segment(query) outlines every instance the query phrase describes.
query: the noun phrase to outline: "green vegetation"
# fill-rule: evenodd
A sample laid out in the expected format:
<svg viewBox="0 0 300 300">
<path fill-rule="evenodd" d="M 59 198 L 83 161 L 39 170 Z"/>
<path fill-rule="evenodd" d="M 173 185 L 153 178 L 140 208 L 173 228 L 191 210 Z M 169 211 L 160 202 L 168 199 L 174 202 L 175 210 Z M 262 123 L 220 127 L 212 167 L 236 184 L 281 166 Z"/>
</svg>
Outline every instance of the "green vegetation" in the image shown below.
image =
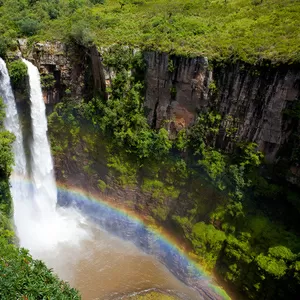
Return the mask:
<svg viewBox="0 0 300 300">
<path fill-rule="evenodd" d="M 13 86 L 15 87 L 19 87 L 25 84 L 24 83 L 24 82 L 27 77 L 27 66 L 20 60 L 14 60 L 8 64 L 8 69 L 11 81 Z"/>
<path fill-rule="evenodd" d="M 53 74 L 49 73 L 50 74 L 41 74 L 41 86 L 46 89 L 49 89 L 54 87 L 55 83 L 56 82 L 54 77 Z"/>
<path fill-rule="evenodd" d="M 69 160 L 76 164 L 76 168 L 85 172 L 89 183 L 108 194 L 117 189 L 136 191 L 144 195 L 138 201 L 130 199 L 130 206 L 164 224 L 171 224 L 179 230 L 191 244 L 193 251 L 203 266 L 210 270 L 214 269 L 229 283 L 233 285 L 251 299 L 275 299 L 294 298 L 299 292 L 300 281 L 299 270 L 300 241 L 297 230 L 297 214 L 294 206 L 286 203 L 297 203 L 297 191 L 292 195 L 287 186 L 270 181 L 262 172 L 263 156 L 257 149 L 257 145 L 253 143 L 236 142 L 234 120 L 228 115 L 226 120 L 230 125 L 225 133 L 235 146 L 230 155 L 214 147 L 218 135 L 222 128 L 222 118 L 215 110 L 200 114 L 193 127 L 181 130 L 175 139 L 170 140 L 166 129 L 154 130 L 147 123 L 143 106 L 143 96 L 144 90 L 140 76 L 144 67 L 140 54 L 126 48 L 116 46 L 103 51 L 104 65 L 115 68 L 116 74 L 111 84 L 108 100 L 96 98 L 88 102 L 83 101 L 75 105 L 70 98 L 57 105 L 49 118 L 50 138 L 56 160 L 59 164 L 64 178 L 73 177 L 65 163 Z M 126 9 L 127 3 L 122 9 Z M 89 166 L 88 172 L 85 166 Z"/>
<path fill-rule="evenodd" d="M 204 260 L 206 265 L 212 267 L 216 264 L 219 254 L 222 249 L 226 236 L 224 232 L 216 229 L 212 224 L 207 225 L 201 222 L 195 224 L 192 228 L 190 239 L 194 248 L 196 253 Z"/>
<path fill-rule="evenodd" d="M 0 298 L 4 300 L 19 299 L 63 299 L 67 300 L 71 299 L 75 300 L 80 298 L 78 292 L 72 288 L 66 283 L 60 280 L 41 261 L 32 259 L 27 250 L 21 248 L 17 248 L 13 243 L 15 239 L 12 230 L 11 220 L 12 214 L 12 201 L 9 188 L 10 186 L 8 181 L 12 168 L 14 162 L 12 150 L 12 144 L 15 137 L 9 132 L 4 129 L 3 123 L 5 115 L 2 99 L 0 99 Z"/>
<path fill-rule="evenodd" d="M 115 69 L 116 75 L 112 80 L 108 99 L 96 98 L 89 102 L 73 102 L 68 96 L 63 103 L 58 104 L 49 118 L 50 139 L 56 162 L 60 167 L 61 178 L 69 179 L 73 167 L 84 172 L 88 181 L 103 193 L 115 188 L 137 190 L 146 195 L 147 203 L 142 202 L 131 205 L 163 223 L 175 225 L 190 243 L 199 260 L 208 269 L 217 271 L 228 282 L 236 287 L 251 299 L 294 299 L 300 292 L 300 244 L 298 222 L 300 210 L 299 192 L 279 180 L 275 182 L 267 179 L 267 164 L 262 169 L 263 157 L 254 143 L 236 143 L 235 136 L 236 131 L 235 120 L 227 116 L 226 136 L 235 145 L 231 155 L 215 148 L 217 137 L 222 127 L 222 116 L 213 110 L 200 114 L 192 129 L 182 129 L 175 139 L 171 140 L 166 129 L 153 130 L 146 121 L 144 109 L 144 88 L 142 77 L 145 65 L 140 52 L 134 53 L 132 49 L 164 51 L 173 54 L 188 56 L 206 56 L 212 61 L 216 62 L 241 60 L 248 63 L 257 64 L 300 63 L 300 1 L 282 0 L 188 0 L 184 1 L 152 0 L 131 1 L 127 0 L 54 0 L 0 0 L 0 56 L 5 56 L 8 51 L 16 49 L 16 39 L 27 37 L 29 43 L 51 40 L 59 40 L 87 47 L 95 45 L 103 52 L 104 64 Z M 57 299 L 79 299 L 77 292 L 58 280 L 41 262 L 33 260 L 25 250 L 15 248 L 11 243 L 13 239 L 10 229 L 11 204 L 8 179 L 13 161 L 11 150 L 13 136 L 3 129 L 3 112 L 0 116 L 0 227 L 1 233 L 0 246 L 1 260 L 0 267 L 6 276 L 5 280 L 0 278 L 0 299 L 51 297 Z M 23 84 L 27 73 L 26 67 L 21 61 L 13 61 L 8 66 L 13 86 L 18 87 Z M 299 120 L 299 102 L 295 102 L 283 112 L 295 122 Z M 295 136 L 290 158 L 296 163 L 300 162 L 299 137 Z M 42 78 L 43 88 L 52 88 L 56 81 L 51 74 L 44 74 Z M 211 94 L 218 93 L 215 82 L 210 82 L 209 89 Z M 175 72 L 174 62 L 171 58 L 168 62 L 168 72 Z M 173 86 L 170 91 L 174 99 L 177 92 Z M 69 96 L 71 90 L 67 89 L 65 94 Z M 4 108 L 1 101 L 0 112 Z"/>
<path fill-rule="evenodd" d="M 141 162 L 144 158 L 157 156 L 157 160 L 168 153 L 172 145 L 168 138 L 168 132 L 163 128 L 156 132 L 151 129 L 144 116 L 143 98 L 142 96 L 143 86 L 141 82 L 137 80 L 127 71 L 133 69 L 135 73 L 139 73 L 143 67 L 141 54 L 134 55 L 131 49 L 116 48 L 116 53 L 112 52 L 114 49 L 104 54 L 104 62 L 110 66 L 113 66 L 117 71 L 116 77 L 113 80 L 111 86 L 111 94 L 108 100 L 95 99 L 87 104 L 86 110 L 87 118 L 91 118 L 93 122 L 105 136 L 109 137 L 113 148 L 123 147 L 128 154 L 136 156 Z"/>
<path fill-rule="evenodd" d="M 68 284 L 60 280 L 46 267 L 44 263 L 38 260 L 34 260 L 25 249 L 18 249 L 13 244 L 9 244 L 5 238 L 6 237 L 0 236 L 0 255 L 1 259 L 0 266 L 0 295 L 1 299 L 63 299 L 68 300 L 70 299 L 77 300 L 81 299 L 76 290 L 70 288 Z"/>
<path fill-rule="evenodd" d="M 300 7 L 299 1 L 289 0 L 285 1 L 277 0 L 254 1 L 248 0 L 188 0 L 184 1 L 152 0 L 131 1 L 127 0 L 93 0 L 58 0 L 54 1 L 40 0 L 36 1 L 26 0 L 2 0 L 0 7 L 0 53 L 1 57 L 9 49 L 14 49 L 16 45 L 15 39 L 19 37 L 29 37 L 31 41 L 56 40 L 74 41 L 79 44 L 88 46 L 95 43 L 98 47 L 106 47 L 116 43 L 146 49 L 150 49 L 168 52 L 181 55 L 204 55 L 214 60 L 239 59 L 247 62 L 256 63 L 267 60 L 274 62 L 300 62 L 300 43 L 298 34 Z M 172 70 L 171 62 L 168 69 Z"/>
<path fill-rule="evenodd" d="M 5 114 L 4 109 L 5 107 L 2 99 L 0 96 L 0 231 L 1 235 L 6 229 L 10 229 L 9 221 L 12 211 L 11 199 L 8 179 L 10 174 L 12 170 L 12 166 L 14 162 L 12 151 L 12 144 L 15 138 L 13 134 L 5 130 L 4 126 L 4 122 Z"/>
<path fill-rule="evenodd" d="M 98 187 L 102 192 L 106 192 L 105 191 L 107 187 L 106 183 L 102 180 L 100 178 L 98 181 Z"/>
</svg>

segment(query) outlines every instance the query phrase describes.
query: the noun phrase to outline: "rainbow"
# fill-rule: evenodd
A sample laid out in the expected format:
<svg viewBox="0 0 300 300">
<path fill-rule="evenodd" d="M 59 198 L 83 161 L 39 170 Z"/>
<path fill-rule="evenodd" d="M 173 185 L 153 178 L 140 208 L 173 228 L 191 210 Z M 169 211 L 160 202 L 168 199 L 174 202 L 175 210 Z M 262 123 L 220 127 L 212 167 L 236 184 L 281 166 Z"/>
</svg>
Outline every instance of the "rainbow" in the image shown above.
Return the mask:
<svg viewBox="0 0 300 300">
<path fill-rule="evenodd" d="M 178 246 L 176 241 L 171 235 L 159 228 L 154 227 L 150 225 L 136 213 L 128 209 L 115 204 L 110 201 L 105 201 L 96 195 L 90 193 L 88 194 L 83 190 L 73 186 L 67 186 L 57 182 L 58 192 L 58 203 L 63 206 L 71 205 L 76 207 L 101 227 L 107 231 L 124 239 L 132 241 L 142 250 L 155 256 L 178 278 L 190 286 L 196 289 L 203 298 L 212 300 L 231 299 L 222 288 L 213 283 L 210 277 L 197 262 L 192 259 L 186 251 Z M 13 182 L 17 181 L 27 184 L 32 184 L 30 180 L 14 176 Z"/>
</svg>

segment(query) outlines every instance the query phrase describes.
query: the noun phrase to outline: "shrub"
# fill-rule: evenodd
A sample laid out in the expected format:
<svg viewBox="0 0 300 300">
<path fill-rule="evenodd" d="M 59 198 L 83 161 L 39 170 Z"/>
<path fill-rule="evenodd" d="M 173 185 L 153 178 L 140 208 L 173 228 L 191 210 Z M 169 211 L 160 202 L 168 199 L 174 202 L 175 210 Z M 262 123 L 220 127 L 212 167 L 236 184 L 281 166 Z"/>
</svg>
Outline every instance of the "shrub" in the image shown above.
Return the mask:
<svg viewBox="0 0 300 300">
<path fill-rule="evenodd" d="M 196 253 L 204 258 L 207 266 L 212 267 L 214 266 L 218 258 L 220 252 L 223 246 L 223 243 L 226 237 L 225 233 L 223 231 L 217 230 L 214 226 L 210 224 L 208 225 L 202 222 L 199 222 L 194 225 L 192 229 L 192 233 L 190 234 L 189 238 L 193 245 Z"/>
<path fill-rule="evenodd" d="M 8 69 L 11 81 L 14 86 L 17 87 L 22 84 L 27 76 L 27 66 L 20 60 L 15 60 L 8 64 Z"/>
<path fill-rule="evenodd" d="M 41 27 L 39 21 L 36 20 L 29 17 L 26 18 L 21 20 L 20 20 L 18 24 L 19 26 L 20 32 L 24 35 L 31 36 L 37 33 L 37 32 L 40 28 Z"/>
<path fill-rule="evenodd" d="M 49 73 L 50 74 L 41 74 L 41 83 L 42 87 L 48 89 L 54 87 L 56 81 L 53 74 Z"/>
<path fill-rule="evenodd" d="M 102 180 L 100 180 L 99 178 L 98 183 L 97 185 L 99 189 L 103 192 L 105 192 L 105 191 L 107 187 L 106 183 Z"/>
<path fill-rule="evenodd" d="M 73 25 L 71 30 L 70 35 L 71 38 L 76 44 L 88 47 L 89 45 L 90 47 L 93 42 L 93 36 L 89 23 L 83 20 L 82 20 Z"/>
<path fill-rule="evenodd" d="M 0 298 L 3 299 L 67 299 L 79 300 L 80 297 L 77 291 L 69 286 L 68 283 L 62 281 L 48 269 L 42 261 L 32 259 L 27 250 L 17 248 L 13 245 L 8 243 L 6 239 L 0 236 L 0 268 L 1 272 L 0 281 Z"/>
</svg>

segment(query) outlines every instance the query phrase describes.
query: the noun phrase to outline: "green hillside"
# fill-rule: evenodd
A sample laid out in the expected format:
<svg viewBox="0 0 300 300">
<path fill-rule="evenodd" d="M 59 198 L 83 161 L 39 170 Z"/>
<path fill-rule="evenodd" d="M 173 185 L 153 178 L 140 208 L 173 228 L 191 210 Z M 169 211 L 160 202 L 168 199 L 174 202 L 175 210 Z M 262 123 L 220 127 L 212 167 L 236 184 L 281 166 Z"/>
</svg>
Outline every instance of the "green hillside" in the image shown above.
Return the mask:
<svg viewBox="0 0 300 300">
<path fill-rule="evenodd" d="M 13 44 L 15 38 L 28 37 L 39 42 L 54 39 L 73 40 L 86 45 L 94 43 L 99 47 L 103 47 L 116 43 L 127 44 L 145 49 L 153 49 L 187 55 L 204 55 L 217 60 L 224 59 L 241 59 L 248 62 L 257 63 L 264 59 L 285 63 L 300 62 L 300 1 L 294 0 L 190 0 L 180 1 L 158 0 L 107 0 L 101 5 L 102 0 L 57 0 L 53 1 L 41 0 L 0 0 L 0 6 L 0 53 Z"/>
</svg>

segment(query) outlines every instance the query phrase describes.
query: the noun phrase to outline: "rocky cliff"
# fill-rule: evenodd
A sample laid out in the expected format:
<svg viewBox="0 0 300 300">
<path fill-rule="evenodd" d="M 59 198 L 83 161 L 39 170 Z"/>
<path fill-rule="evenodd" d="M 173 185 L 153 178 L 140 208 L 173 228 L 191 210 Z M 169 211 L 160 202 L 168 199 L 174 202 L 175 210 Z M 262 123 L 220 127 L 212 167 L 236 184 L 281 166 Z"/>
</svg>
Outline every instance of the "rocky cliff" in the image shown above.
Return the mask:
<svg viewBox="0 0 300 300">
<path fill-rule="evenodd" d="M 256 142 L 260 150 L 266 154 L 267 160 L 274 161 L 279 151 L 289 140 L 293 132 L 297 130 L 298 124 L 284 114 L 285 110 L 291 108 L 294 102 L 300 99 L 300 68 L 293 66 L 269 67 L 257 67 L 238 63 L 219 66 L 210 66 L 206 58 L 190 58 L 174 57 L 164 54 L 149 52 L 144 55 L 147 66 L 145 82 L 147 87 L 145 105 L 148 109 L 148 122 L 157 128 L 166 124 L 171 131 L 190 126 L 198 114 L 212 109 L 222 115 L 222 128 L 216 142 L 217 147 L 230 151 L 233 145 L 227 134 L 230 127 L 234 134 L 234 140 Z"/>
<path fill-rule="evenodd" d="M 40 72 L 42 81 L 44 100 L 46 104 L 51 105 L 60 102 L 64 97 L 68 97 L 79 100 L 83 98 L 89 99 L 96 95 L 100 95 L 104 96 L 105 90 L 105 85 L 102 62 L 98 51 L 94 48 L 87 49 L 76 45 L 67 45 L 61 42 L 53 42 L 37 43 L 32 46 L 27 46 L 27 40 L 18 40 L 20 50 L 16 56 L 23 56 L 35 64 L 38 68 Z"/>
<path fill-rule="evenodd" d="M 285 163 L 280 180 L 284 182 L 282 190 L 278 187 L 263 180 L 256 189 L 261 196 L 253 198 L 252 190 L 248 190 L 251 201 L 250 210 L 243 207 L 244 203 L 239 202 L 233 207 L 229 201 L 228 210 L 230 214 L 230 239 L 224 241 L 219 250 L 218 263 L 222 264 L 221 274 L 226 278 L 227 274 L 239 279 L 233 284 L 251 293 L 263 295 L 271 285 L 273 293 L 277 294 L 275 287 L 287 286 L 285 278 L 275 281 L 273 273 L 268 274 L 268 268 L 263 272 L 258 258 L 264 257 L 269 265 L 268 249 L 281 243 L 291 233 L 276 225 L 276 219 L 287 224 L 287 228 L 296 228 L 299 208 L 298 193 L 292 194 L 293 198 L 284 193 L 297 189 L 286 184 L 283 178 L 289 169 L 294 176 L 288 178 L 295 183 L 300 183 L 300 140 L 299 136 L 300 104 L 300 70 L 298 66 L 252 66 L 237 62 L 220 65 L 212 64 L 205 58 L 187 58 L 167 55 L 163 53 L 145 52 L 143 56 L 146 66 L 144 74 L 145 92 L 145 111 L 149 124 L 154 128 L 167 127 L 172 138 L 180 129 L 192 126 L 199 114 L 210 111 L 214 111 L 222 116 L 221 129 L 213 142 L 216 147 L 230 152 L 238 141 L 256 142 L 260 150 L 264 151 L 268 160 L 278 164 Z M 160 160 L 148 165 L 136 165 L 136 155 L 130 157 L 118 150 L 123 147 L 112 143 L 90 125 L 85 126 L 75 114 L 75 122 L 59 122 L 74 113 L 73 106 L 66 105 L 67 110 L 58 117 L 54 114 L 49 119 L 49 132 L 55 160 L 56 177 L 61 183 L 79 188 L 137 212 L 151 222 L 156 221 L 179 232 L 192 242 L 196 241 L 195 251 L 201 258 L 203 246 L 199 233 L 199 244 L 197 234 L 189 236 L 190 232 L 194 233 L 192 228 L 201 221 L 212 223 L 209 228 L 224 236 L 222 220 L 210 216 L 215 212 L 227 213 L 227 201 L 224 197 L 224 191 L 220 192 L 200 175 L 186 177 L 176 180 L 176 174 L 184 164 L 172 169 L 174 161 L 170 160 L 161 165 Z M 22 50 L 23 55 L 33 61 L 39 68 L 42 74 L 53 75 L 56 83 L 51 87 L 44 87 L 45 101 L 49 104 L 59 102 L 65 97 L 79 99 L 83 97 L 88 100 L 96 94 L 106 97 L 106 92 L 116 74 L 113 66 L 105 67 L 102 63 L 102 58 L 97 49 L 73 48 L 60 44 L 54 47 L 46 43 L 34 46 L 30 51 L 26 49 Z M 244 239 L 244 233 L 253 232 L 249 220 L 255 221 L 257 216 L 262 231 L 258 248 L 250 248 L 250 235 Z M 255 283 L 262 278 L 270 278 L 263 282 L 259 292 Z M 53 101 L 48 101 L 48 96 L 56 90 L 59 91 Z M 278 237 L 268 240 L 267 236 L 278 232 Z M 127 70 L 129 75 L 135 75 L 140 70 Z M 294 160 L 291 155 L 296 148 L 298 159 Z M 266 241 L 267 245 L 263 253 L 260 247 Z M 236 249 L 239 257 L 230 254 Z M 247 259 L 240 261 L 240 252 Z M 268 168 L 264 166 L 259 170 L 263 172 Z M 114 58 L 118 64 L 120 55 Z M 230 273 L 238 269 L 239 274 Z M 257 238 L 253 234 L 253 241 Z"/>
<path fill-rule="evenodd" d="M 199 113 L 213 110 L 222 115 L 222 126 L 218 137 L 215 142 L 215 146 L 230 152 L 233 147 L 233 141 L 245 141 L 258 143 L 258 149 L 264 152 L 268 161 L 274 162 L 281 150 L 291 143 L 291 139 L 298 130 L 298 121 L 284 113 L 295 106 L 300 99 L 300 66 L 270 66 L 258 67 L 244 64 L 239 62 L 220 65 L 210 64 L 207 59 L 202 57 L 192 58 L 187 58 L 169 55 L 165 53 L 145 52 L 144 57 L 146 63 L 145 80 L 145 107 L 149 124 L 155 128 L 166 126 L 169 130 L 170 134 L 174 134 L 182 128 L 188 127 L 193 124 Z M 106 97 L 106 87 L 112 79 L 113 71 L 104 67 L 102 63 L 102 59 L 96 48 L 87 49 L 74 46 L 68 46 L 60 42 L 52 43 L 38 43 L 31 47 L 27 47 L 26 42 L 20 39 L 19 43 L 22 54 L 37 65 L 42 75 L 52 74 L 54 79 L 53 86 L 44 86 L 44 99 L 47 104 L 54 104 L 60 101 L 64 96 L 69 96 L 73 99 L 90 98 L 99 94 Z M 228 131 L 232 132 L 229 139 Z"/>
</svg>

